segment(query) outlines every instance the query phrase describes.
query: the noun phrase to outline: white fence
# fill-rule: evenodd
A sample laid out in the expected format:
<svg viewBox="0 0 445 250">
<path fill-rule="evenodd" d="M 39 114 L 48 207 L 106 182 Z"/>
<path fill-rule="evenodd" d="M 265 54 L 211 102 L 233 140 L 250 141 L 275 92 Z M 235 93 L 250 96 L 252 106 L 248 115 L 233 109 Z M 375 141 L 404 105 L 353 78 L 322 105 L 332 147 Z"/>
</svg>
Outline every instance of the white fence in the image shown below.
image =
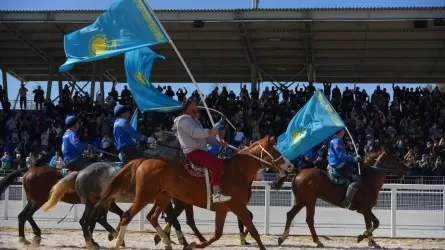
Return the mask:
<svg viewBox="0 0 445 250">
<path fill-rule="evenodd" d="M 373 211 L 380 221 L 380 228 L 375 232 L 376 236 L 395 237 L 436 238 L 445 238 L 445 185 L 397 184 L 385 184 L 379 195 L 378 203 Z M 248 207 L 254 213 L 254 222 L 257 228 L 265 234 L 281 234 L 286 220 L 286 214 L 290 209 L 294 201 L 290 187 L 290 183 L 285 183 L 284 187 L 278 191 L 270 189 L 269 182 L 254 182 L 252 197 Z M 318 199 L 315 220 L 317 232 L 321 235 L 332 235 L 355 236 L 365 229 L 363 217 L 357 213 L 335 207 Z M 61 224 L 55 223 L 67 213 L 71 205 L 61 203 L 48 213 L 41 211 L 37 212 L 34 217 L 39 225 L 44 228 L 62 228 L 79 229 L 78 221 L 83 210 L 83 205 L 76 205 Z M 19 182 L 18 185 L 10 186 L 2 196 L 0 207 L 0 226 L 12 226 L 16 227 L 18 214 L 26 203 L 24 191 Z M 195 220 L 199 229 L 203 232 L 214 232 L 214 216 L 212 212 L 195 207 Z M 309 235 L 305 220 L 305 213 L 304 208 L 293 222 L 292 234 Z M 143 230 L 152 227 L 147 224 L 145 216 L 152 205 L 148 205 L 140 214 L 135 217 L 129 228 L 136 230 Z M 238 233 L 236 217 L 231 214 L 226 219 L 225 233 Z M 179 219 L 185 232 L 190 232 L 185 223 L 185 216 L 181 215 Z M 110 214 L 109 221 L 116 226 L 119 217 Z M 129 204 L 119 203 L 118 205 L 124 210 L 128 208 Z"/>
</svg>

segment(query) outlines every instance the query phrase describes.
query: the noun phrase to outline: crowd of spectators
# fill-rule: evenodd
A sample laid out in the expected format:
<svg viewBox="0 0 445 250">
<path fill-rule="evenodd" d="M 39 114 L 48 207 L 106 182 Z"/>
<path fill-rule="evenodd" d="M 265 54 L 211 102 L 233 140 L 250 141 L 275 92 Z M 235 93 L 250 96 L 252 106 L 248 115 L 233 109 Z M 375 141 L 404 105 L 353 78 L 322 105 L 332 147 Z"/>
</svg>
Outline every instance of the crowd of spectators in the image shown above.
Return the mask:
<svg viewBox="0 0 445 250">
<path fill-rule="evenodd" d="M 411 175 L 445 176 L 445 142 L 444 138 L 445 94 L 440 92 L 438 88 L 432 89 L 410 88 L 393 86 L 393 96 L 392 101 L 386 89 L 379 86 L 370 94 L 358 87 L 351 89 L 347 88 L 342 92 L 330 82 L 323 82 L 322 90 L 343 119 L 352 134 L 361 155 L 377 149 L 386 142 L 397 146 L 397 154 L 411 167 Z M 113 87 L 102 103 L 101 93 L 96 94 L 96 101 L 93 101 L 88 93 L 76 92 L 73 96 L 67 84 L 63 89 L 61 98 L 56 105 L 49 99 L 45 100 L 43 91 L 40 87 L 33 91 L 36 110 L 26 110 L 26 96 L 28 91 L 23 85 L 19 90 L 21 112 L 12 110 L 7 102 L 2 101 L 3 109 L 0 114 L 0 148 L 2 168 L 7 169 L 38 165 L 39 161 L 52 162 L 52 166 L 58 166 L 59 152 L 53 157 L 60 148 L 64 130 L 63 121 L 67 114 L 77 114 L 83 123 L 81 136 L 85 140 L 106 150 L 112 147 L 112 110 L 117 103 L 134 108 L 131 92 L 125 87 L 120 94 Z M 268 134 L 279 135 L 285 131 L 290 120 L 311 97 L 316 90 L 314 84 L 310 83 L 293 87 L 267 87 L 261 92 L 248 92 L 246 85 L 240 85 L 240 92 L 229 91 L 226 87 L 216 88 L 205 97 L 208 106 L 221 111 L 235 126 L 236 130 L 230 129 L 226 124 L 225 139 L 232 144 L 239 145 L 249 141 L 259 139 Z M 151 134 L 160 129 L 169 129 L 178 113 L 165 113 L 147 112 L 141 116 L 138 128 L 142 133 Z M 327 146 L 325 142 L 294 161 L 298 168 L 314 167 L 326 167 Z M 182 101 L 189 97 L 201 103 L 200 97 L 197 91 L 190 93 L 184 88 L 174 92 L 171 88 L 158 86 L 158 90 L 170 97 Z M 204 109 L 199 117 L 205 127 L 212 126 Z M 353 154 L 354 150 L 351 138 L 346 138 L 345 143 L 349 152 Z M 213 119 L 218 122 L 221 118 L 219 114 L 213 113 Z M 4 99 L 4 92 L 0 88 L 0 98 Z"/>
</svg>

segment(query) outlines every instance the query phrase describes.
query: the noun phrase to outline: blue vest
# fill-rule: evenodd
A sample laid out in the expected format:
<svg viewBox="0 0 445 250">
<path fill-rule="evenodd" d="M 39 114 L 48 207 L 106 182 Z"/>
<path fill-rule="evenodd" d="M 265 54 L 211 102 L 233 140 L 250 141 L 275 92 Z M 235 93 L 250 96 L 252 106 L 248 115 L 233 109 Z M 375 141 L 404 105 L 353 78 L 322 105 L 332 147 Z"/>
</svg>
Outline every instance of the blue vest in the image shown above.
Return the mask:
<svg viewBox="0 0 445 250">
<path fill-rule="evenodd" d="M 334 136 L 330 142 L 328 152 L 328 161 L 330 166 L 334 168 L 341 163 L 345 161 L 354 161 L 354 157 L 347 154 L 346 153 L 346 148 L 342 140 L 336 136 Z"/>
<path fill-rule="evenodd" d="M 148 138 L 132 128 L 130 122 L 126 119 L 122 118 L 118 118 L 114 123 L 113 133 L 115 138 L 115 144 L 117 148 L 119 151 L 123 149 L 128 146 L 131 146 L 136 145 L 136 141 L 147 141 Z"/>
<path fill-rule="evenodd" d="M 83 157 L 82 154 L 84 150 L 88 148 L 88 144 L 84 143 L 85 142 L 80 141 L 78 134 L 75 132 L 67 129 L 62 138 L 62 148 L 63 158 L 66 163 L 69 163 L 75 160 L 79 159 Z"/>
</svg>

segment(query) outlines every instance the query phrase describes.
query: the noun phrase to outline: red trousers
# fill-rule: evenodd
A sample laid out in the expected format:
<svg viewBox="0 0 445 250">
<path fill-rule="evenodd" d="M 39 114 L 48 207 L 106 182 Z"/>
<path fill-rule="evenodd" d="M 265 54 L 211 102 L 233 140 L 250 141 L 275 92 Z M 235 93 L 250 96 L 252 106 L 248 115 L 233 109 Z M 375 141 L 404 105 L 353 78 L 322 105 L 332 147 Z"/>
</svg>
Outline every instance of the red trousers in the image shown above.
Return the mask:
<svg viewBox="0 0 445 250">
<path fill-rule="evenodd" d="M 186 155 L 190 161 L 195 164 L 206 168 L 212 171 L 212 177 L 211 184 L 214 185 L 220 185 L 221 180 L 224 170 L 224 165 L 223 160 L 220 159 L 208 152 L 200 150 L 195 150 Z"/>
</svg>

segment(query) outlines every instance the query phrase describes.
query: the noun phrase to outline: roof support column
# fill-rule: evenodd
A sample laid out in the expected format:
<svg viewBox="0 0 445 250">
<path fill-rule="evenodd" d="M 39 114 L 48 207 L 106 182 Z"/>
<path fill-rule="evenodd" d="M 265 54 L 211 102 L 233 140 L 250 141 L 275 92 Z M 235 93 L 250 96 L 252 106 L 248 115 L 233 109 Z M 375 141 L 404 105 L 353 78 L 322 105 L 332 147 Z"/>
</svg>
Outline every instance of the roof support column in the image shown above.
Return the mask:
<svg viewBox="0 0 445 250">
<path fill-rule="evenodd" d="M 46 93 L 46 99 L 50 99 L 51 98 L 52 86 L 52 82 L 54 67 L 54 65 L 51 61 L 49 65 L 49 70 L 47 86 Z"/>
<path fill-rule="evenodd" d="M 1 69 L 2 73 L 2 77 L 3 89 L 5 93 L 5 96 L 6 100 L 9 100 L 8 95 L 8 91 L 7 76 L 7 72 L 6 68 L 3 68 Z"/>
<path fill-rule="evenodd" d="M 58 82 L 58 88 L 59 98 L 59 102 L 64 102 L 67 100 L 64 100 L 63 89 L 63 83 L 61 79 L 59 79 Z"/>
<path fill-rule="evenodd" d="M 91 86 L 90 93 L 90 97 L 94 102 L 95 88 L 95 77 L 96 69 L 96 65 L 94 62 L 92 65 L 92 73 Z"/>
<path fill-rule="evenodd" d="M 313 26 L 312 25 L 312 21 L 308 21 L 304 22 L 304 41 L 306 57 L 306 67 L 308 79 L 308 82 L 314 82 L 315 80 L 315 60 L 313 42 L 313 37 L 312 30 Z"/>
<path fill-rule="evenodd" d="M 252 63 L 251 66 L 251 92 L 256 92 L 258 91 L 257 84 L 257 72 L 256 65 Z"/>
<path fill-rule="evenodd" d="M 95 101 L 99 101 L 103 106 L 105 98 L 104 87 L 104 79 L 103 74 L 104 76 L 104 70 L 102 66 L 100 69 L 100 86 L 101 100 L 97 100 Z"/>
</svg>

